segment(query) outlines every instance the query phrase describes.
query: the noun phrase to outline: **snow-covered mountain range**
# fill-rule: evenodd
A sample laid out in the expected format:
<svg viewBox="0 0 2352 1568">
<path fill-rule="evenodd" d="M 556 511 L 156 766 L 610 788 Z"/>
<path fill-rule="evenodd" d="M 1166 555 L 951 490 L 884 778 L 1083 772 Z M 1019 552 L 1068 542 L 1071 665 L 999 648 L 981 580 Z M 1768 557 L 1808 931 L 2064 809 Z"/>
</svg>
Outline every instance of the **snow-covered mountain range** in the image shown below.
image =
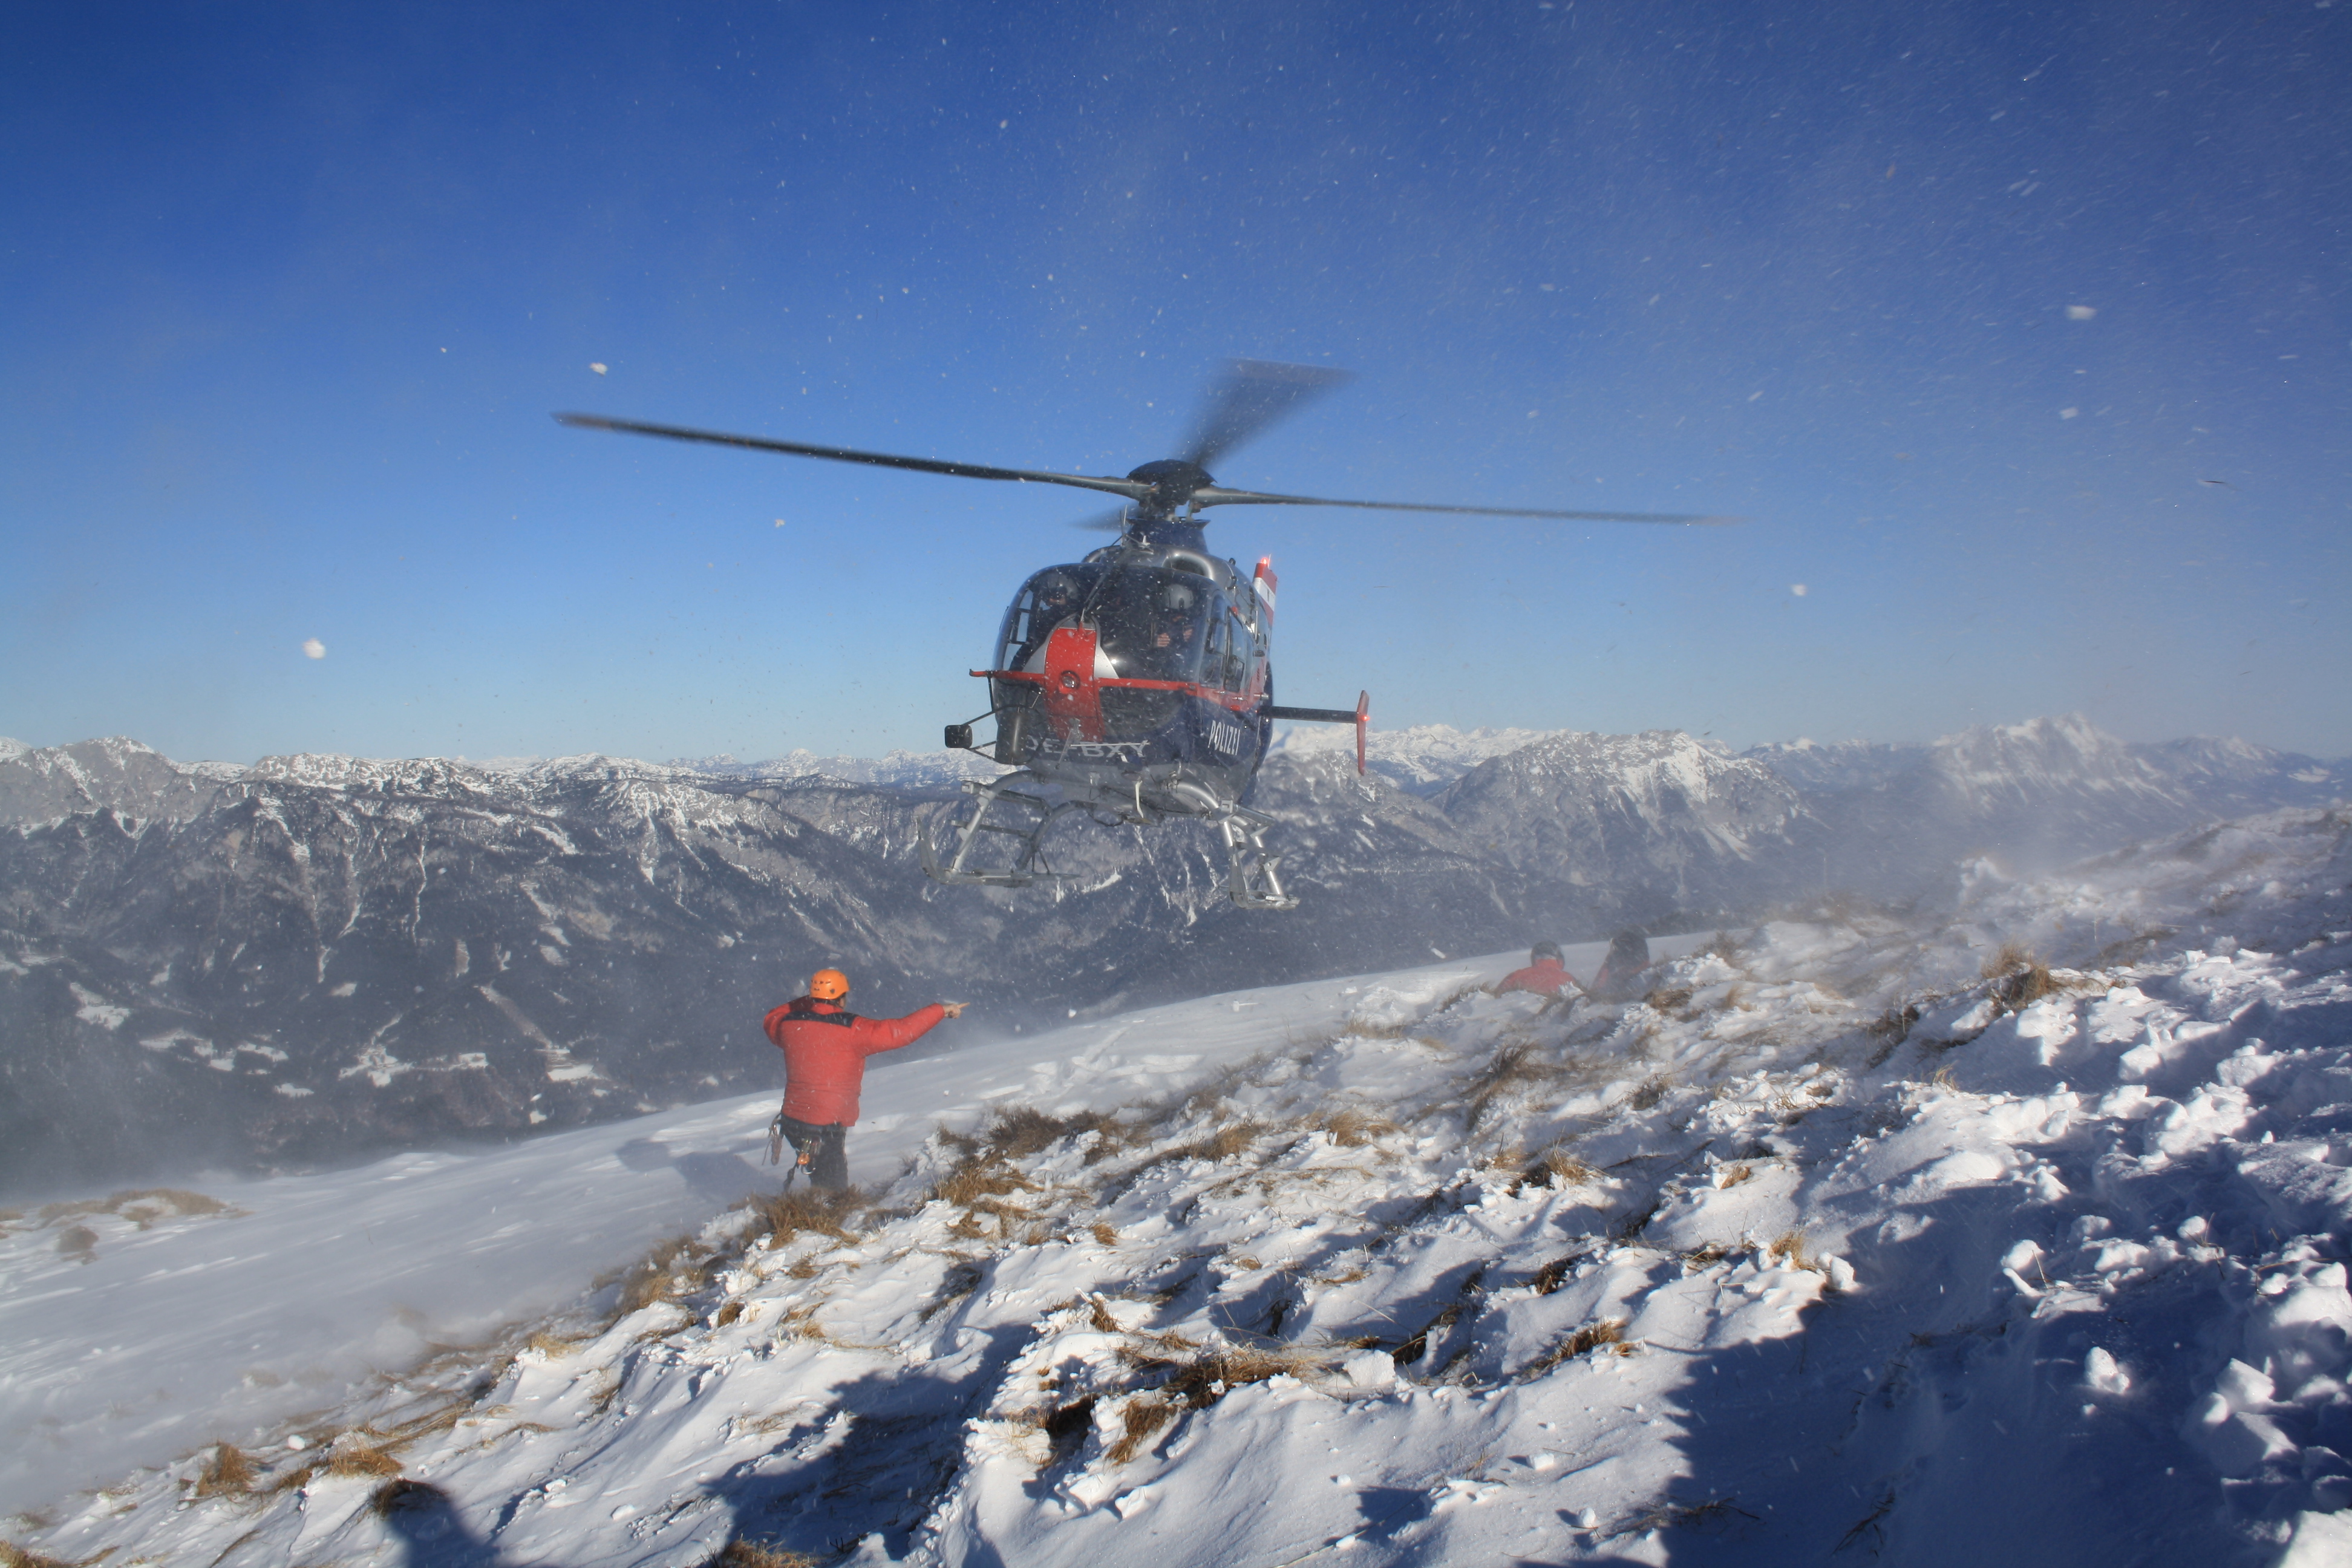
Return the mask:
<svg viewBox="0 0 2352 1568">
<path fill-rule="evenodd" d="M 1276 917 L 1235 910 L 1221 898 L 1223 851 L 1197 827 L 1059 830 L 1050 854 L 1072 882 L 1014 893 L 933 888 L 919 873 L 919 836 L 957 807 L 953 781 L 985 764 L 964 752 L 666 765 L 593 756 L 499 765 L 305 755 L 184 767 L 125 739 L 0 751 L 0 1187 L 18 1190 L 202 1159 L 313 1162 L 457 1134 L 503 1139 L 748 1089 L 775 1071 L 756 1018 L 822 963 L 851 968 L 865 1009 L 892 1014 L 942 994 L 970 997 L 1007 1027 L 1459 952 L 1600 935 L 1624 922 L 1697 930 L 1834 888 L 1907 899 L 1977 853 L 2021 869 L 2236 814 L 2341 795 L 2344 769 L 2227 741 L 2128 747 L 2074 718 L 1970 731 L 1923 748 L 1780 746 L 1736 756 L 1688 735 L 1422 730 L 1373 735 L 1374 770 L 1360 779 L 1336 728 L 1286 740 L 1264 769 L 1254 803 L 1282 819 L 1276 838 L 1305 908 Z"/>
<path fill-rule="evenodd" d="M 25 1561 L 611 1565 L 1259 1563 L 2044 1563 L 2316 1568 L 2352 1557 L 2352 813 L 2281 810 L 2023 879 L 1976 859 L 1898 911 L 1825 900 L 1750 930 L 1666 946 L 1644 1001 L 1615 1006 L 1482 991 L 1517 954 L 1201 998 L 877 1067 L 852 1148 L 855 1202 L 782 1197 L 759 1162 L 767 1095 L 474 1153 L 412 1153 L 368 1169 L 120 1194 L 0 1218 L 0 1420 L 44 1436 L 0 1480 L 9 1548 Z"/>
</svg>

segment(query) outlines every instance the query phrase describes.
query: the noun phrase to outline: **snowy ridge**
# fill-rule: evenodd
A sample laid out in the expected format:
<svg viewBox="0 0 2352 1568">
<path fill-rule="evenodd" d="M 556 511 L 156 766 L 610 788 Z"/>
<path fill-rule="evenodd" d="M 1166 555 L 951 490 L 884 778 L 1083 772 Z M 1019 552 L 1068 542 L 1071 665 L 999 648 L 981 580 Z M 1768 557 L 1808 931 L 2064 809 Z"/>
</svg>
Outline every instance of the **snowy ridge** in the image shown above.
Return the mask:
<svg viewBox="0 0 2352 1568">
<path fill-rule="evenodd" d="M 11 750 L 0 750 L 0 824 L 52 824 L 79 813 L 110 810 L 131 818 L 186 820 L 199 814 L 219 783 L 216 773 L 197 775 L 136 741 L 118 735 L 52 748 L 30 748 L 10 741 Z"/>
<path fill-rule="evenodd" d="M 778 784 L 819 780 L 893 788 L 932 788 L 953 785 L 966 778 L 993 777 L 1011 770 L 970 752 L 943 750 L 922 752 L 894 749 L 879 759 L 839 756 L 821 756 L 803 749 L 767 761 L 742 763 L 729 756 L 678 761 L 672 765 L 704 777 Z"/>
<path fill-rule="evenodd" d="M 1022 1059 L 923 1064 L 853 1148 L 861 1175 L 888 1146 L 914 1154 L 866 1208 L 775 1204 L 726 1215 L 538 1331 L 422 1367 L 321 1419 L 236 1431 L 239 1465 L 209 1449 L 53 1512 L 18 1538 L 40 1552 L 256 1563 L 351 1557 L 402 1544 L 466 1562 L 700 1564 L 730 1541 L 865 1563 L 1099 1564 L 1149 1545 L 1153 1563 L 1743 1561 L 2242 1564 L 2336 1562 L 2352 1540 L 2352 1295 L 2347 1289 L 2352 1063 L 2352 814 L 2289 810 L 2022 882 L 1977 864 L 1933 910 L 1902 919 L 1849 910 L 1772 925 L 1663 964 L 1645 1004 L 1557 1009 L 1465 988 L 1460 968 L 1203 1001 L 1070 1033 Z M 10 1237 L 12 1290 L 37 1295 L 74 1278 L 38 1229 Z M 139 1234 L 85 1215 L 98 1268 Z M 763 1105 L 753 1101 L 711 1156 L 740 1155 Z M 969 1107 L 926 1138 L 921 1101 Z"/>
<path fill-rule="evenodd" d="M 1575 888 L 1606 886 L 1625 915 L 1647 921 L 1681 909 L 1737 906 L 1781 883 L 1786 873 L 1765 860 L 1784 858 L 1813 827 L 1796 791 L 1762 765 L 1723 753 L 1684 732 L 1660 731 L 1630 737 L 1567 732 L 1477 765 L 1434 797 L 1439 808 L 1469 836 L 1534 873 Z"/>
<path fill-rule="evenodd" d="M 2018 725 L 1980 725 L 1937 740 L 1930 748 L 1930 764 L 1949 787 L 1960 792 L 1969 805 L 1979 808 L 1995 800 L 2027 798 L 2069 791 L 2136 794 L 2154 801 L 2165 798 L 2164 781 L 2121 741 L 2098 730 L 2079 713 L 2035 719 Z"/>
<path fill-rule="evenodd" d="M 1480 728 L 1464 731 L 1446 725 L 1426 725 L 1383 731 L 1374 724 L 1367 737 L 1367 766 L 1411 794 L 1431 795 L 1478 764 L 1523 749 L 1566 731 L 1510 728 Z M 1340 725 L 1287 725 L 1277 730 L 1271 750 L 1296 752 L 1353 752 L 1353 729 Z"/>
<path fill-rule="evenodd" d="M 1925 761 L 1927 749 L 1919 745 L 1892 744 L 1856 740 L 1826 743 L 1801 738 L 1794 742 L 1759 744 L 1738 754 L 1744 759 L 1763 764 L 1801 791 L 1814 793 L 1861 788 L 1877 784 Z"/>
</svg>

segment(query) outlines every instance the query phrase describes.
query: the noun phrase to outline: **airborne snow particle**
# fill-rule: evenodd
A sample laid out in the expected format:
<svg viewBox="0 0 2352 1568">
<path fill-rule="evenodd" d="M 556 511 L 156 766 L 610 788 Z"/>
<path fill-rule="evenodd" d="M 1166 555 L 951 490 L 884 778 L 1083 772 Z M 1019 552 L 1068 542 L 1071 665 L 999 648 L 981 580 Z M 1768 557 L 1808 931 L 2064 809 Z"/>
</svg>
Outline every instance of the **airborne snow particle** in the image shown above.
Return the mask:
<svg viewBox="0 0 2352 1568">
<path fill-rule="evenodd" d="M 2077 417 L 2080 412 L 2078 407 L 2068 407 L 2061 410 L 2059 416 L 2062 420 L 2072 419 Z"/>
<path fill-rule="evenodd" d="M 773 521 L 773 525 L 779 529 L 786 525 L 786 520 L 778 518 Z"/>
<path fill-rule="evenodd" d="M 588 367 L 593 373 L 601 376 L 607 374 L 608 367 L 605 363 L 599 362 L 592 362 Z"/>
<path fill-rule="evenodd" d="M 314 660 L 323 659 L 326 654 L 325 645 L 319 639 L 314 637 L 304 640 L 301 646 L 301 649 L 306 658 Z"/>
<path fill-rule="evenodd" d="M 1801 597 L 1808 595 L 1808 585 L 1801 583 L 1790 584 L 1790 592 L 1792 595 Z"/>
<path fill-rule="evenodd" d="M 2095 307 L 2077 304 L 2066 306 L 2067 319 L 2074 321 L 2087 321 L 2093 319 L 2097 312 Z"/>
</svg>

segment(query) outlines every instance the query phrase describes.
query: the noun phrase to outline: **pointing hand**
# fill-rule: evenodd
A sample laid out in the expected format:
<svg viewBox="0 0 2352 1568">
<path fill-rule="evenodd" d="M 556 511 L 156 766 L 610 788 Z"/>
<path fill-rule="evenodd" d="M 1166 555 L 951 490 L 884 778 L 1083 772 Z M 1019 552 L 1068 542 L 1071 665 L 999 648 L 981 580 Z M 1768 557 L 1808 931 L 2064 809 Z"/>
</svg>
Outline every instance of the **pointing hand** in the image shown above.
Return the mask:
<svg viewBox="0 0 2352 1568">
<path fill-rule="evenodd" d="M 960 1016 L 970 1004 L 962 1002 L 949 1002 L 940 1004 L 947 1018 L 955 1018 Z"/>
</svg>

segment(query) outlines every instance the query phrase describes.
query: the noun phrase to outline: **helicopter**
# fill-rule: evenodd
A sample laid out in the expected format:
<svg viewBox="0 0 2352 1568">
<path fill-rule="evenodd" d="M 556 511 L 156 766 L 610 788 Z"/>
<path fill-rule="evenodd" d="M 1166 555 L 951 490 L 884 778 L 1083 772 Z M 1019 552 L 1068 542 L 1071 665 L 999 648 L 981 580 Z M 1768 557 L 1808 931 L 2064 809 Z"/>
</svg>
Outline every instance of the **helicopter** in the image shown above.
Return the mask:
<svg viewBox="0 0 2352 1568">
<path fill-rule="evenodd" d="M 1732 521 L 1702 515 L 1527 509 L 1333 499 L 1221 487 L 1207 467 L 1315 397 L 1352 378 L 1333 368 L 1236 359 L 1211 390 L 1181 457 L 1148 461 L 1122 477 L 1088 476 L 900 456 L 574 413 L 553 416 L 576 426 L 972 479 L 1066 486 L 1119 497 L 1118 510 L 1078 525 L 1118 533 L 1116 542 L 1032 574 L 1006 606 L 985 668 L 969 672 L 988 682 L 989 708 L 971 720 L 945 726 L 944 743 L 1014 769 L 995 778 L 964 780 L 971 805 L 942 850 L 927 828 L 919 843 L 925 874 L 940 884 L 1015 887 L 1061 879 L 1043 855 L 1047 830 L 1064 816 L 1078 812 L 1107 826 L 1191 817 L 1216 826 L 1228 857 L 1227 897 L 1244 910 L 1296 909 L 1264 837 L 1276 820 L 1246 804 L 1277 721 L 1352 724 L 1359 775 L 1364 771 L 1370 700 L 1360 691 L 1352 710 L 1277 706 L 1269 654 L 1277 589 L 1270 555 L 1248 572 L 1208 548 L 1202 511 L 1218 505 L 1281 505 L 1553 520 L 1688 525 Z M 974 724 L 992 719 L 993 736 L 975 745 Z M 1009 855 L 985 855 L 982 847 L 1013 839 Z"/>
</svg>

